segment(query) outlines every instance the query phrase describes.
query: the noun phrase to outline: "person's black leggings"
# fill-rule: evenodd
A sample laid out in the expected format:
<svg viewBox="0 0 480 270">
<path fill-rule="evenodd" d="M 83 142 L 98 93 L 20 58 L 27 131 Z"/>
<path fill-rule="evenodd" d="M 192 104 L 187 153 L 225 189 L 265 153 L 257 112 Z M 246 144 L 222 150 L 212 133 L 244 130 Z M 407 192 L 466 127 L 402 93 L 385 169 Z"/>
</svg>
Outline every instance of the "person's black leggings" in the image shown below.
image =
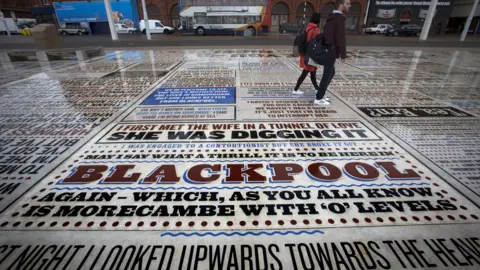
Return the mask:
<svg viewBox="0 0 480 270">
<path fill-rule="evenodd" d="M 303 82 L 306 77 L 308 73 L 310 73 L 311 81 L 315 89 L 318 90 L 318 85 L 316 79 L 316 72 L 310 72 L 304 69 L 301 74 L 297 81 L 297 83 L 294 89 L 296 91 L 297 91 Z"/>
</svg>

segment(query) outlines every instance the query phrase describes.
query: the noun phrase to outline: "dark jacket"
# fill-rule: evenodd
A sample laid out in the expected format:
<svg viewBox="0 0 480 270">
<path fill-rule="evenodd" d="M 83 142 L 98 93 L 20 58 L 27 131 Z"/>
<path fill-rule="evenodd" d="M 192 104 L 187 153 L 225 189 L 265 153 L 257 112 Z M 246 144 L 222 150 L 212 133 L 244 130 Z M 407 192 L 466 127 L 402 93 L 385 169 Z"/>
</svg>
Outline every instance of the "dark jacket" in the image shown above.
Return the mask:
<svg viewBox="0 0 480 270">
<path fill-rule="evenodd" d="M 334 46 L 337 58 L 346 59 L 346 47 L 345 18 L 342 14 L 338 13 L 333 13 L 329 15 L 329 16 L 323 30 L 324 40 L 324 44 L 330 44 Z"/>
</svg>

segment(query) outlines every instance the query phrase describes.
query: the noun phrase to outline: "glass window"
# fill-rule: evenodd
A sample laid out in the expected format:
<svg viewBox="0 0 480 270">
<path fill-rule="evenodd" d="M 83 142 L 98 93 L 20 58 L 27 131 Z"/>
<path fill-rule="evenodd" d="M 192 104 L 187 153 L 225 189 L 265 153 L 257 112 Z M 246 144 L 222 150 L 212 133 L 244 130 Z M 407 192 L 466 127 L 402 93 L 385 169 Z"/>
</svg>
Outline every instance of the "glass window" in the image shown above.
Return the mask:
<svg viewBox="0 0 480 270">
<path fill-rule="evenodd" d="M 293 28 L 298 28 L 300 26 L 297 24 L 293 24 L 293 26 L 292 24 Z"/>
<path fill-rule="evenodd" d="M 208 24 L 220 24 L 222 23 L 222 19 L 221 16 L 208 16 L 207 18 Z"/>
<path fill-rule="evenodd" d="M 355 25 L 356 26 L 357 17 L 355 17 L 347 16 L 345 22 L 345 28 L 347 29 L 351 29 L 352 25 Z M 377 27 L 380 27 L 378 24 Z"/>
<path fill-rule="evenodd" d="M 120 26 L 123 28 L 127 28 L 127 26 L 123 25 Z"/>
<path fill-rule="evenodd" d="M 197 13 L 195 14 L 194 15 L 195 23 L 198 24 L 207 24 L 207 18 L 206 13 L 199 14 Z"/>
<path fill-rule="evenodd" d="M 194 18 L 192 17 L 188 17 L 188 19 L 187 24 L 189 29 L 193 29 L 194 22 Z"/>
<path fill-rule="evenodd" d="M 254 24 L 255 22 L 255 17 L 253 16 L 243 16 L 243 23 L 246 24 Z M 288 27 L 291 27 L 291 24 L 289 24 Z"/>
<path fill-rule="evenodd" d="M 155 22 L 155 27 L 162 27 L 160 23 L 159 22 Z"/>
<path fill-rule="evenodd" d="M 225 17 L 227 22 L 227 24 L 242 24 L 243 22 L 243 20 L 241 16 L 227 16 L 229 17 Z"/>
</svg>

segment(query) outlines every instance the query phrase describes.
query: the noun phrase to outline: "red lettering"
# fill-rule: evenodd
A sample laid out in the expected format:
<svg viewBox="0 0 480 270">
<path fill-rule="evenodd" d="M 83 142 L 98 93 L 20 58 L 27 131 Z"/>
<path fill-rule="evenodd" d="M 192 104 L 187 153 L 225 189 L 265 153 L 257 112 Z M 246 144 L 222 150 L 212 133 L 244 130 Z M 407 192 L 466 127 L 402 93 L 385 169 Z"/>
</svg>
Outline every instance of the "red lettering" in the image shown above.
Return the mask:
<svg viewBox="0 0 480 270">
<path fill-rule="evenodd" d="M 402 180 L 420 180 L 421 176 L 411 169 L 406 169 L 402 172 L 401 172 L 396 168 L 396 164 L 393 162 L 387 161 L 385 162 L 376 162 L 375 165 L 380 168 L 384 170 L 386 174 L 385 177 L 386 178 L 391 181 Z"/>
<path fill-rule="evenodd" d="M 119 165 L 115 166 L 113 171 L 109 177 L 105 178 L 104 183 L 132 183 L 138 181 L 139 177 L 140 177 L 141 173 L 133 173 L 129 176 L 125 176 L 129 170 L 134 168 L 136 166 L 134 165 Z"/>
<path fill-rule="evenodd" d="M 152 183 L 171 184 L 178 183 L 180 179 L 177 175 L 175 165 L 161 165 L 155 169 L 153 173 L 152 173 L 143 180 L 142 183 Z"/>
<path fill-rule="evenodd" d="M 62 183 L 87 183 L 91 182 L 96 181 L 102 178 L 103 174 L 102 173 L 108 170 L 108 166 L 104 165 L 82 165 L 77 167 L 71 175 L 63 180 Z"/>
<path fill-rule="evenodd" d="M 225 179 L 225 183 L 240 183 L 244 181 L 247 183 L 263 183 L 268 179 L 263 175 L 259 174 L 256 170 L 264 167 L 263 164 L 226 164 L 225 167 L 227 171 L 227 176 Z"/>
<path fill-rule="evenodd" d="M 316 181 L 327 182 L 333 182 L 338 180 L 342 175 L 342 173 L 340 169 L 333 165 L 328 163 L 312 163 L 314 164 L 310 164 L 307 168 L 307 175 L 312 179 Z"/>
<path fill-rule="evenodd" d="M 294 180 L 293 174 L 294 175 L 300 173 L 303 171 L 303 167 L 301 165 L 290 163 L 279 163 L 275 164 L 269 164 L 269 168 L 271 168 L 271 172 L 272 176 L 271 181 L 275 183 L 276 182 L 290 182 Z"/>
<path fill-rule="evenodd" d="M 219 179 L 220 177 L 219 173 L 221 170 L 221 165 L 219 164 L 210 165 L 208 164 L 200 164 L 192 167 L 185 172 L 185 175 L 184 180 L 187 182 L 195 184 L 203 184 L 215 181 Z M 209 176 L 206 177 L 202 176 L 202 172 L 206 169 L 209 173 Z"/>
<path fill-rule="evenodd" d="M 372 166 L 366 163 L 358 162 L 351 162 L 344 165 L 344 173 L 351 178 L 360 181 L 372 181 L 377 180 L 379 176 L 379 172 Z"/>
</svg>

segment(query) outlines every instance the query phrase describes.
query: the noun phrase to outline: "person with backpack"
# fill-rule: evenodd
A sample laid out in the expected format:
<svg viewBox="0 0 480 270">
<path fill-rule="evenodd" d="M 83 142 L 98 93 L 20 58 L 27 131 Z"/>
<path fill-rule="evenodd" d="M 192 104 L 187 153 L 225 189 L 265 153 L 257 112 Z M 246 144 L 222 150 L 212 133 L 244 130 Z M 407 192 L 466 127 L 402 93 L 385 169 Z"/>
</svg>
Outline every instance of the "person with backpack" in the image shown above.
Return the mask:
<svg viewBox="0 0 480 270">
<path fill-rule="evenodd" d="M 330 83 L 335 74 L 335 58 L 340 58 L 343 63 L 346 58 L 346 45 L 345 16 L 342 14 L 348 13 L 351 6 L 350 0 L 337 0 L 337 10 L 334 10 L 329 16 L 323 30 L 323 39 L 322 41 L 325 46 L 332 48 L 333 52 L 333 56 L 330 61 L 326 61 L 323 65 L 324 70 L 314 103 L 320 105 L 328 105 L 329 101 L 325 99 L 325 94 Z"/>
<path fill-rule="evenodd" d="M 316 67 L 305 64 L 305 56 L 301 54 L 300 59 L 300 66 L 303 70 L 292 93 L 298 95 L 305 94 L 299 88 L 308 74 L 310 74 L 311 81 L 315 89 L 317 92 L 318 86 L 316 79 L 316 72 L 317 68 Z M 306 28 L 305 33 L 306 37 L 304 42 L 308 43 L 308 42 L 316 37 L 320 32 L 318 25 L 320 22 L 320 13 L 314 12 L 311 17 L 309 23 Z"/>
</svg>

